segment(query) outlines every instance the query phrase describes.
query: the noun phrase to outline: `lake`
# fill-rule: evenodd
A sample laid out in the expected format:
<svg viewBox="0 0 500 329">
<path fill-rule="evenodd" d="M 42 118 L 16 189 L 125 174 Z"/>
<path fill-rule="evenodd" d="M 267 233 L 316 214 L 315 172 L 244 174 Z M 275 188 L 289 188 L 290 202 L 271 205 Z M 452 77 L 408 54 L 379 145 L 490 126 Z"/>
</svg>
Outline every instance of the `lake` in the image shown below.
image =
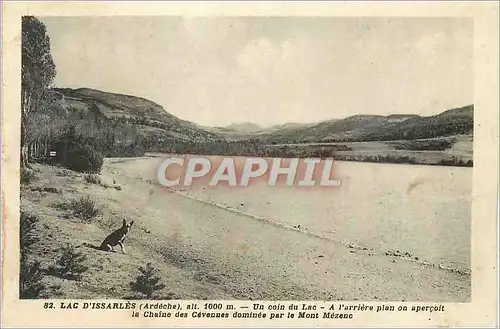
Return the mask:
<svg viewBox="0 0 500 329">
<path fill-rule="evenodd" d="M 410 254 L 413 259 L 459 269 L 470 269 L 470 248 L 472 168 L 436 166 L 349 162 L 334 162 L 333 178 L 342 180 L 341 187 L 292 187 L 282 186 L 270 187 L 264 182 L 259 182 L 246 187 L 210 186 L 199 184 L 180 191 L 201 200 L 215 203 L 234 210 L 265 218 L 273 222 L 299 228 L 304 231 L 339 242 L 368 248 L 381 253 L 392 250 Z M 116 167 L 134 177 L 155 181 L 156 169 L 161 161 L 161 157 L 124 160 L 107 159 L 106 166 Z"/>
</svg>

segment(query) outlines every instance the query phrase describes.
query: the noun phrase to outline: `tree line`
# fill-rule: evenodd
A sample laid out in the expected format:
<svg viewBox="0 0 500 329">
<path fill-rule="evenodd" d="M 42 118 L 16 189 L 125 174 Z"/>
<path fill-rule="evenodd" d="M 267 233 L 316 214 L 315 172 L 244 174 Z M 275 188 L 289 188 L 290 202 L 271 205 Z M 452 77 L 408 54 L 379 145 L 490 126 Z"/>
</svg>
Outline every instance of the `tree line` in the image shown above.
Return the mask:
<svg viewBox="0 0 500 329">
<path fill-rule="evenodd" d="M 57 72 L 51 52 L 50 38 L 45 25 L 37 18 L 33 16 L 22 16 L 21 113 L 21 136 L 20 153 L 21 167 L 29 169 L 32 162 L 42 162 L 48 160 L 50 151 L 57 151 L 57 156 L 54 160 L 65 164 L 69 161 L 75 163 L 83 159 L 95 159 L 96 163 L 90 164 L 90 168 L 102 162 L 103 156 L 116 156 L 144 154 L 140 146 L 142 137 L 133 126 L 127 125 L 117 120 L 111 120 L 103 116 L 95 103 L 89 102 L 89 111 L 80 111 L 64 106 L 64 96 L 51 89 Z"/>
<path fill-rule="evenodd" d="M 32 16 L 22 16 L 22 51 L 21 58 L 22 64 L 21 73 L 22 77 L 21 82 L 21 162 L 23 166 L 27 166 L 34 154 L 39 152 L 47 146 L 48 139 L 53 137 L 57 133 L 57 129 L 51 132 L 50 126 L 52 110 L 48 89 L 55 79 L 56 73 L 56 68 L 51 54 L 50 39 L 47 33 L 45 25 L 36 18 Z"/>
</svg>

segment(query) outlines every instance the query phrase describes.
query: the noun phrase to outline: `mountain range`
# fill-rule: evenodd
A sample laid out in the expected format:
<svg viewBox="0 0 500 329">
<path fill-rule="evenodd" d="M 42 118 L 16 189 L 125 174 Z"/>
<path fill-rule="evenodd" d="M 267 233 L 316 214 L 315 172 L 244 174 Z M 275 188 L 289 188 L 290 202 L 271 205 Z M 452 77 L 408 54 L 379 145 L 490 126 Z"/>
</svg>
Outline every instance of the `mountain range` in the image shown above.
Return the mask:
<svg viewBox="0 0 500 329">
<path fill-rule="evenodd" d="M 420 139 L 457 135 L 471 134 L 473 130 L 473 104 L 464 107 L 448 110 L 439 114 L 425 117 L 416 115 L 396 114 L 386 116 L 376 115 L 354 115 L 344 119 L 325 121 L 316 124 L 290 129 L 284 129 L 263 134 L 258 138 L 267 143 L 342 142 L 379 141 Z"/>
<path fill-rule="evenodd" d="M 288 123 L 267 128 L 263 128 L 253 123 L 235 123 L 225 127 L 205 127 L 178 118 L 167 111 L 162 106 L 144 98 L 107 92 L 86 88 L 73 89 L 67 88 L 53 88 L 53 92 L 60 97 L 62 106 L 70 113 L 82 118 L 97 116 L 104 120 L 119 122 L 123 125 L 133 126 L 144 139 L 168 143 L 170 141 L 183 141 L 193 143 L 226 140 L 237 140 L 256 139 L 267 144 L 292 143 L 311 143 L 402 140 L 431 138 L 456 135 L 473 134 L 473 105 L 448 110 L 433 116 L 423 116 L 403 114 L 381 115 L 355 115 L 342 119 L 329 120 L 311 124 Z"/>
</svg>

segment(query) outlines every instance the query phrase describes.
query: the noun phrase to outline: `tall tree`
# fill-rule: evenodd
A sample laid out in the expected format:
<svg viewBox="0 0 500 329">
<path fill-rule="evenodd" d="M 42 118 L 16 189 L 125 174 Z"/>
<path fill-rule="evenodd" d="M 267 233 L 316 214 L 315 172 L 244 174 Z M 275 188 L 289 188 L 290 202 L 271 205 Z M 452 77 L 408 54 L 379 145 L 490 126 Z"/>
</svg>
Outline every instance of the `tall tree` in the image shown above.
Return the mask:
<svg viewBox="0 0 500 329">
<path fill-rule="evenodd" d="M 29 164 L 29 142 L 27 137 L 28 121 L 28 117 L 34 112 L 38 110 L 41 105 L 42 101 L 47 94 L 48 89 L 53 82 L 56 74 L 56 68 L 51 54 L 50 43 L 50 39 L 47 33 L 45 25 L 35 17 L 31 16 L 22 16 L 22 58 L 21 105 L 22 109 L 21 124 L 21 159 L 23 167 Z"/>
</svg>

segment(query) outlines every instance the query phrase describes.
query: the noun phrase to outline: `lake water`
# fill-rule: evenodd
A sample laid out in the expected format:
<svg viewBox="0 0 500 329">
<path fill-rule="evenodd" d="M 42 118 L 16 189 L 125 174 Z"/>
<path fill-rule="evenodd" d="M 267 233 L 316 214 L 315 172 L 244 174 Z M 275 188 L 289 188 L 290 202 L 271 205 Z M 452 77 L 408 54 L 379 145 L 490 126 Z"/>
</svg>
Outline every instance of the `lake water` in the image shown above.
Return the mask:
<svg viewBox="0 0 500 329">
<path fill-rule="evenodd" d="M 470 269 L 470 247 L 472 168 L 349 162 L 334 162 L 334 178 L 342 180 L 341 187 L 312 188 L 279 186 L 270 188 L 264 181 L 246 187 L 208 186 L 204 184 L 197 184 L 184 192 L 194 197 L 219 204 L 289 226 L 300 225 L 300 229 L 344 243 L 370 248 L 377 252 L 398 250 L 424 261 L 460 269 Z M 108 162 L 109 166 L 118 168 L 133 176 L 156 181 L 155 174 L 161 158 L 143 158 L 114 164 Z"/>
</svg>

